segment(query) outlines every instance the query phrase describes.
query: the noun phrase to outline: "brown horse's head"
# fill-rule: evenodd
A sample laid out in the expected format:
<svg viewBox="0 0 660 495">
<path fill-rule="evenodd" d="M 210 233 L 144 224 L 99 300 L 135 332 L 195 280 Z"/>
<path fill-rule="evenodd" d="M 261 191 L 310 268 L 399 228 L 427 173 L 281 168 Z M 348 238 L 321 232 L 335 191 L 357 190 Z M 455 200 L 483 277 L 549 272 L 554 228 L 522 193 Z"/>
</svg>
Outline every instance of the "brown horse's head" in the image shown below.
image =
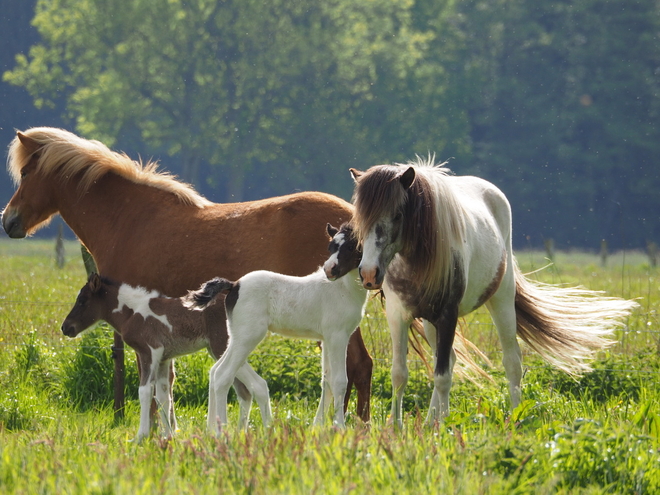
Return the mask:
<svg viewBox="0 0 660 495">
<path fill-rule="evenodd" d="M 24 134 L 19 132 L 10 146 L 8 164 L 9 171 L 18 187 L 2 214 L 2 222 L 5 232 L 12 238 L 22 238 L 48 223 L 50 219 L 58 210 L 51 192 L 52 186 L 38 166 L 42 152 L 42 144 Z"/>
<path fill-rule="evenodd" d="M 69 337 L 74 337 L 94 324 L 102 319 L 107 312 L 108 305 L 114 302 L 108 301 L 109 295 L 109 288 L 112 284 L 95 273 L 91 273 L 88 282 L 83 286 L 78 295 L 74 306 L 62 324 L 62 330 L 63 334 Z"/>
</svg>

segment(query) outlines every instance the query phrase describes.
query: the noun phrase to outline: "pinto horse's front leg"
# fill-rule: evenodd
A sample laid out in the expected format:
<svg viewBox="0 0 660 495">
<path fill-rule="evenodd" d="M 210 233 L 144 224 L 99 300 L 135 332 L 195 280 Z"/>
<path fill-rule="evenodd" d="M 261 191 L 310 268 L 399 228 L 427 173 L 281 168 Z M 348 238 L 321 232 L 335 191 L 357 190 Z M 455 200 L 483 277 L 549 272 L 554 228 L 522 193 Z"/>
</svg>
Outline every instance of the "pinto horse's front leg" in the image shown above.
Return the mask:
<svg viewBox="0 0 660 495">
<path fill-rule="evenodd" d="M 392 343 L 392 362 L 391 375 L 393 392 L 392 397 L 391 419 L 395 426 L 402 427 L 402 408 L 403 396 L 408 379 L 407 355 L 408 335 L 408 328 L 412 320 L 412 316 L 405 310 L 401 301 L 394 292 L 387 291 L 387 283 L 385 289 L 386 313 L 389 326 Z"/>
<path fill-rule="evenodd" d="M 449 412 L 449 396 L 452 383 L 453 366 L 456 360 L 455 352 L 452 347 L 450 358 L 450 366 L 447 373 L 439 375 L 434 374 L 434 386 L 431 400 L 426 420 L 426 423 L 430 426 L 435 425 L 438 420 L 447 416 Z M 424 329 L 427 340 L 433 352 L 433 369 L 435 370 L 437 363 L 437 332 L 434 326 L 429 322 L 424 319 Z"/>
<path fill-rule="evenodd" d="M 452 383 L 452 371 L 456 359 L 453 344 L 458 317 L 458 303 L 450 302 L 444 306 L 435 322 L 424 322 L 426 336 L 434 352 L 434 389 L 427 417 L 427 422 L 431 427 L 441 418 L 446 417 L 449 413 L 449 396 Z"/>
</svg>

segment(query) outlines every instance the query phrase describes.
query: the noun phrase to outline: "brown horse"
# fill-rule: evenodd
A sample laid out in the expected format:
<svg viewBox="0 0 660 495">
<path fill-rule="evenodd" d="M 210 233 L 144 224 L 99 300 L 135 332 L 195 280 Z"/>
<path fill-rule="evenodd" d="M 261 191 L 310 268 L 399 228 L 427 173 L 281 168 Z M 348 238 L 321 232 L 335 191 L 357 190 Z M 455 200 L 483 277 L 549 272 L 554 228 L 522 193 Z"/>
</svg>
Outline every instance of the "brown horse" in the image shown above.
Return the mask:
<svg viewBox="0 0 660 495">
<path fill-rule="evenodd" d="M 341 224 L 351 219 L 353 209 L 350 204 L 334 196 L 317 192 L 308 192 L 251 202 L 228 204 L 215 204 L 202 197 L 190 187 L 157 170 L 154 163 L 143 165 L 110 150 L 100 142 L 87 140 L 60 129 L 41 127 L 18 132 L 9 149 L 8 170 L 18 187 L 3 213 L 2 220 L 4 230 L 11 238 L 22 238 L 32 233 L 58 213 L 93 255 L 100 273 L 113 279 L 175 297 L 182 296 L 215 275 L 235 280 L 249 272 L 262 269 L 301 277 L 314 271 L 327 259 L 326 223 Z M 353 384 L 358 392 L 358 415 L 366 422 L 369 418 L 369 408 L 372 362 L 358 329 L 351 337 L 347 357 L 348 395 Z M 217 339 L 210 344 L 215 355 L 222 355 L 228 342 L 223 304 L 216 307 L 218 326 Z"/>
</svg>

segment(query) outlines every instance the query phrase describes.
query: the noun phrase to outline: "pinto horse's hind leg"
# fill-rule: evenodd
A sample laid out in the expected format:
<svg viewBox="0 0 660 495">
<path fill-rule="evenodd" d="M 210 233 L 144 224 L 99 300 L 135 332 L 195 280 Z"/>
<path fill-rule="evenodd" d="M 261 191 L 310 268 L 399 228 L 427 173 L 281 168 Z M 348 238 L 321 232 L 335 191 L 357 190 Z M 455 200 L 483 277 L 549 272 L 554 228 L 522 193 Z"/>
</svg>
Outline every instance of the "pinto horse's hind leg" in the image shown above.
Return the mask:
<svg viewBox="0 0 660 495">
<path fill-rule="evenodd" d="M 357 327 L 350 337 L 347 350 L 346 363 L 346 369 L 348 381 L 344 401 L 344 413 L 346 413 L 352 388 L 354 385 L 357 393 L 357 414 L 360 419 L 365 422 L 369 422 L 370 418 L 370 404 L 371 384 L 373 365 L 373 361 L 365 345 L 361 334 L 360 327 Z"/>
<path fill-rule="evenodd" d="M 521 398 L 522 356 L 516 335 L 515 290 L 515 283 L 513 279 L 512 263 L 509 263 L 507 272 L 498 290 L 486 304 L 488 310 L 496 326 L 503 351 L 503 363 L 508 381 L 512 408 L 514 409 L 519 405 Z"/>
</svg>

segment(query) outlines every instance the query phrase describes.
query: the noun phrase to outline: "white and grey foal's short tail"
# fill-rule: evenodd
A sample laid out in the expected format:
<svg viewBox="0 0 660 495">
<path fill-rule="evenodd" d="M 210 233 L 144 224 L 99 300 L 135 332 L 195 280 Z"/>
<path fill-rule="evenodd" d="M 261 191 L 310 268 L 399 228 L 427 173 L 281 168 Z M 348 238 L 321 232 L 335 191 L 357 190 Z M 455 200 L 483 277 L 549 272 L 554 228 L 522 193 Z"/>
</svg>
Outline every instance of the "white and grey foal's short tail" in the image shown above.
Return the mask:
<svg viewBox="0 0 660 495">
<path fill-rule="evenodd" d="M 638 304 L 634 301 L 613 297 L 604 297 L 602 293 L 581 288 L 568 288 L 540 283 L 527 279 L 515 264 L 515 278 L 516 286 L 515 307 L 517 323 L 517 334 L 547 361 L 570 374 L 576 375 L 591 370 L 589 363 L 596 351 L 604 349 L 615 343 L 611 338 L 614 330 L 624 325 L 624 321 Z"/>
<path fill-rule="evenodd" d="M 204 283 L 198 290 L 190 291 L 187 295 L 183 297 L 184 306 L 193 309 L 203 310 L 214 303 L 217 296 L 222 293 L 226 294 L 234 288 L 236 283 L 223 278 L 217 277 Z"/>
</svg>

